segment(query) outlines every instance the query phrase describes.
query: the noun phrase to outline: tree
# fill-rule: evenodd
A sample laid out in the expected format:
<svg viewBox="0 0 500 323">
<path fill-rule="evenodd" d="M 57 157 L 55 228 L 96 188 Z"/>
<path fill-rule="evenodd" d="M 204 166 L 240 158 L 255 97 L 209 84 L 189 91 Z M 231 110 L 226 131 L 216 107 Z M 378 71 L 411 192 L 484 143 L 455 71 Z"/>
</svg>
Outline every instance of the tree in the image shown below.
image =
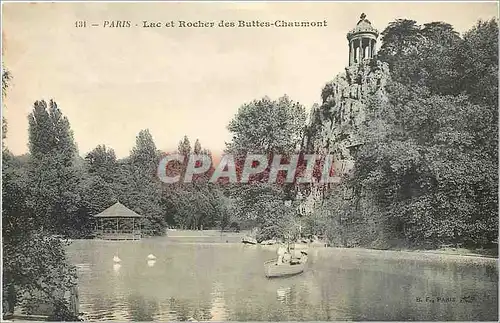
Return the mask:
<svg viewBox="0 0 500 323">
<path fill-rule="evenodd" d="M 30 188 L 32 182 L 28 172 L 28 164 L 32 157 L 28 155 L 28 162 L 25 157 L 15 157 L 4 147 L 2 154 L 2 227 L 3 272 L 2 289 L 3 314 L 14 312 L 15 307 L 21 307 L 29 313 L 31 305 L 42 301 L 52 303 L 54 310 L 51 320 L 65 321 L 66 320 L 75 321 L 80 320 L 69 309 L 69 305 L 63 293 L 76 287 L 76 268 L 67 261 L 65 254 L 63 242 L 58 238 L 52 236 L 40 229 L 38 219 L 45 214 L 36 214 L 37 209 L 32 209 L 28 201 L 33 199 Z M 5 69 L 3 75 L 3 96 L 7 87 Z M 7 130 L 3 129 L 3 139 Z M 6 128 L 6 121 L 2 124 Z"/>
<path fill-rule="evenodd" d="M 36 222 L 51 232 L 61 234 L 70 235 L 80 228 L 72 227 L 72 222 L 77 214 L 79 200 L 78 185 L 80 175 L 74 165 L 76 154 L 76 146 L 73 140 L 73 135 L 67 118 L 63 116 L 56 103 L 51 100 L 49 106 L 43 101 L 35 101 L 33 112 L 29 116 L 29 136 L 30 158 L 29 167 L 30 189 L 30 207 L 37 216 Z"/>
<path fill-rule="evenodd" d="M 261 153 L 287 153 L 294 152 L 300 144 L 306 119 L 305 108 L 300 104 L 291 100 L 286 95 L 276 100 L 272 100 L 267 97 L 242 105 L 235 116 L 230 122 L 227 129 L 232 133 L 232 141 L 227 144 L 227 151 L 234 154 Z"/>
<path fill-rule="evenodd" d="M 480 21 L 470 30 L 466 32 L 456 51 L 456 60 L 455 65 L 458 70 L 460 90 L 468 94 L 475 103 L 485 104 L 496 111 L 498 106 L 498 23 L 493 19 L 486 21 Z"/>
<path fill-rule="evenodd" d="M 403 19 L 399 19 L 391 23 L 382 33 L 382 39 L 383 43 L 378 54 L 379 59 L 389 63 L 392 79 L 405 85 L 425 86 L 440 94 L 458 94 L 456 83 L 457 74 L 454 68 L 454 57 L 460 38 L 451 25 L 443 22 L 435 22 L 424 24 L 423 26 L 417 25 L 416 21 Z"/>
<path fill-rule="evenodd" d="M 2 64 L 2 99 L 5 99 L 6 93 L 11 79 L 11 75 L 9 71 L 5 69 Z M 2 147 L 4 147 L 3 141 L 6 137 L 7 129 L 7 123 L 4 117 L 2 117 Z"/>
<path fill-rule="evenodd" d="M 438 247 L 443 244 L 453 244 L 467 246 L 487 246 L 497 236 L 498 204 L 497 172 L 498 154 L 498 118 L 497 109 L 498 77 L 498 26 L 495 21 L 480 22 L 461 39 L 448 23 L 434 22 L 418 26 L 415 21 L 399 20 L 390 24 L 382 34 L 384 43 L 378 57 L 390 63 L 392 79 L 386 88 L 389 100 L 372 97 L 368 99 L 366 122 L 360 131 L 364 143 L 355 154 L 355 167 L 353 177 L 346 182 L 355 192 L 354 202 L 349 206 L 356 214 L 360 203 L 368 202 L 364 215 L 381 223 L 382 236 L 399 239 L 412 246 Z"/>
<path fill-rule="evenodd" d="M 238 112 L 228 125 L 228 129 L 232 132 L 232 141 L 226 144 L 226 151 L 233 154 L 236 160 L 237 171 L 241 172 L 247 154 L 268 154 L 268 160 L 272 160 L 275 154 L 281 154 L 285 158 L 292 154 L 297 152 L 301 143 L 306 119 L 305 110 L 303 106 L 284 95 L 276 101 L 267 97 L 242 105 Z M 285 225 L 289 222 L 286 214 L 291 215 L 283 211 L 285 200 L 291 198 L 290 194 L 293 190 L 293 185 L 267 183 L 270 167 L 263 172 L 251 178 L 252 184 L 231 185 L 231 194 L 235 200 L 237 207 L 233 209 L 240 221 L 255 221 L 261 230 L 258 239 L 282 238 L 286 230 L 276 224 L 280 221 Z M 263 208 L 267 212 L 262 213 Z M 261 217 L 264 213 L 267 217 Z"/>
<path fill-rule="evenodd" d="M 213 165 L 206 173 L 194 175 L 190 183 L 181 182 L 173 184 L 165 184 L 163 190 L 162 203 L 166 221 L 172 225 L 176 225 L 182 228 L 197 229 L 208 228 L 212 228 L 218 225 L 225 225 L 221 218 L 227 218 L 224 198 L 220 190 L 214 185 L 208 182 L 213 171 Z M 191 156 L 190 154 L 191 150 L 188 137 L 184 136 L 183 140 L 180 141 L 178 148 L 178 153 L 185 155 L 185 163 L 178 166 L 181 174 L 185 174 L 187 162 Z M 199 140 L 196 140 L 193 154 L 198 155 L 204 155 L 208 156 L 211 164 L 212 157 L 209 150 L 203 148 Z M 199 163 L 196 167 L 200 167 Z"/>
<path fill-rule="evenodd" d="M 113 178 L 116 174 L 117 168 L 118 166 L 116 156 L 114 150 L 103 145 L 99 145 L 86 155 L 85 159 L 88 173 L 99 176 L 104 180 L 109 183 L 113 181 Z"/>
<path fill-rule="evenodd" d="M 81 236 L 85 238 L 91 236 L 94 226 L 93 216 L 98 214 L 118 201 L 116 194 L 114 183 L 107 182 L 103 177 L 94 175 L 89 177 L 88 177 L 81 181 L 79 189 L 81 199 L 79 211 L 79 215 L 77 218 L 78 223 L 75 223 L 80 229 Z"/>
<path fill-rule="evenodd" d="M 187 136 L 185 135 L 183 139 L 179 142 L 178 151 L 180 154 L 186 156 L 190 154 L 191 152 L 191 147 L 190 142 Z"/>
<path fill-rule="evenodd" d="M 136 138 L 136 144 L 132 150 L 130 156 L 130 162 L 140 168 L 144 175 L 147 175 L 148 171 L 150 175 L 155 172 L 159 158 L 159 153 L 157 149 L 152 136 L 148 129 L 140 131 Z"/>
<path fill-rule="evenodd" d="M 194 146 L 194 150 L 193 151 L 195 155 L 200 154 L 202 151 L 201 145 L 198 139 L 197 139 Z"/>
<path fill-rule="evenodd" d="M 129 158 L 120 162 L 117 169 L 117 179 L 116 184 L 117 194 L 117 198 L 136 212 L 144 216 L 143 221 L 144 228 L 152 235 L 160 235 L 164 234 L 165 222 L 160 205 L 162 188 L 160 183 L 156 176 L 156 170 L 160 155 L 157 149 L 152 136 L 148 130 L 141 130 L 136 138 L 136 144 L 132 150 Z"/>
<path fill-rule="evenodd" d="M 376 204 L 384 212 L 385 226 L 395 235 L 399 235 L 412 245 L 422 245 L 434 247 L 448 243 L 471 245 L 483 245 L 489 243 L 497 232 L 492 223 L 496 221 L 497 193 L 496 183 L 498 176 L 495 163 L 491 158 L 491 145 L 484 146 L 484 141 L 491 137 L 494 126 L 492 113 L 486 107 L 472 104 L 464 96 L 440 96 L 418 91 L 418 97 L 405 91 L 406 87 L 391 90 L 392 104 L 380 108 L 388 112 L 382 114 L 386 131 L 384 136 L 374 134 L 379 131 L 369 120 L 364 130 L 365 142 L 356 157 L 356 166 L 353 181 L 363 191 L 371 193 Z"/>
</svg>

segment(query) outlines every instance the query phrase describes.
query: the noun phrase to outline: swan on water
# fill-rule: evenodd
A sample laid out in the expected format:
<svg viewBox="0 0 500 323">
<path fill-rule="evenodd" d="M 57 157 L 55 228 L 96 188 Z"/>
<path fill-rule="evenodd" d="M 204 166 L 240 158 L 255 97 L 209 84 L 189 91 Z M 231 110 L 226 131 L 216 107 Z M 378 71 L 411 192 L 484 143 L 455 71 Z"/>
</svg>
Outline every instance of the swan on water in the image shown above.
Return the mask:
<svg viewBox="0 0 500 323">
<path fill-rule="evenodd" d="M 150 260 L 156 260 L 157 259 L 156 256 L 152 255 L 154 254 L 150 254 L 146 257 Z"/>
<path fill-rule="evenodd" d="M 116 263 L 121 262 L 121 259 L 117 256 L 116 255 L 113 257 L 113 261 Z"/>
</svg>

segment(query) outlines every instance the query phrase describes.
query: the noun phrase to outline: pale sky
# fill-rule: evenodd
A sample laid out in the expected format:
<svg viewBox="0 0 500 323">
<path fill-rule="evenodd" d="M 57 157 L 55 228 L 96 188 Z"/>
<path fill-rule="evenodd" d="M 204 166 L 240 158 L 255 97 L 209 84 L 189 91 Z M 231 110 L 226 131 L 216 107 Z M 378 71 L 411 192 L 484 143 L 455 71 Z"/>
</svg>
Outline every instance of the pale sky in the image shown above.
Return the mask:
<svg viewBox="0 0 500 323">
<path fill-rule="evenodd" d="M 363 11 L 376 29 L 382 31 L 390 21 L 400 18 L 414 19 L 420 24 L 435 21 L 446 21 L 461 33 L 471 28 L 477 20 L 497 17 L 497 3 L 257 3 L 4 3 L 2 17 L 4 44 L 4 63 L 14 76 L 6 97 L 4 114 L 8 120 L 7 146 L 15 155 L 28 152 L 28 116 L 35 100 L 54 100 L 69 119 L 81 156 L 101 143 L 114 149 L 118 157 L 127 156 L 134 145 L 137 133 L 142 129 L 149 128 L 158 148 L 166 151 L 174 149 L 185 134 L 193 141 L 198 137 L 203 145 L 216 153 L 223 150 L 230 136 L 226 126 L 242 104 L 267 95 L 274 99 L 286 94 L 309 109 L 316 102 L 320 103 L 320 94 L 324 84 L 335 77 L 348 64 L 348 48 L 346 33 L 354 27 Z M 142 21 L 198 20 L 219 22 L 219 20 L 271 20 L 327 21 L 327 28 L 141 28 Z M 102 28 L 103 20 L 131 20 L 132 28 Z M 75 20 L 86 20 L 88 24 L 99 23 L 100 27 L 75 28 Z"/>
</svg>

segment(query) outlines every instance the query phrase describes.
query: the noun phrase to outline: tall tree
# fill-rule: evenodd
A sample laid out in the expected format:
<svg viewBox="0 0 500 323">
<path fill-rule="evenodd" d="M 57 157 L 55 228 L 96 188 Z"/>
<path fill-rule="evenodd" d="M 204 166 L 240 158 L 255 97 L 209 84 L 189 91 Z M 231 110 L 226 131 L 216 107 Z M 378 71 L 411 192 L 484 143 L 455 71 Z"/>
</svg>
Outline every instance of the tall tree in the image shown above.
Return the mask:
<svg viewBox="0 0 500 323">
<path fill-rule="evenodd" d="M 143 223 L 145 229 L 152 235 L 160 235 L 164 234 L 165 225 L 164 218 L 160 205 L 161 201 L 161 185 L 159 181 L 156 177 L 156 171 L 159 158 L 159 154 L 150 131 L 146 129 L 140 131 L 136 138 L 136 143 L 131 152 L 130 158 L 120 163 L 118 169 L 118 175 L 119 179 L 117 185 L 118 195 L 118 199 L 130 208 L 144 216 Z"/>
<path fill-rule="evenodd" d="M 55 310 L 50 319 L 55 320 L 68 320 L 75 321 L 79 318 L 69 311 L 69 305 L 64 296 L 64 292 L 73 289 L 76 285 L 76 268 L 69 263 L 66 258 L 63 244 L 60 239 L 48 235 L 38 227 L 38 218 L 46 214 L 36 214 L 37 209 L 32 209 L 28 201 L 33 199 L 30 187 L 32 183 L 27 171 L 27 163 L 22 158 L 14 156 L 4 148 L 2 154 L 2 244 L 3 256 L 2 303 L 2 314 L 13 313 L 16 307 L 20 307 L 26 312 L 30 313 L 29 305 L 40 301 L 52 303 Z M 4 69 L 3 74 L 3 97 L 7 86 Z M 3 135 L 5 139 L 6 132 L 4 130 Z"/>
<path fill-rule="evenodd" d="M 145 176 L 146 175 L 146 171 L 153 172 L 156 170 L 158 159 L 159 161 L 159 153 L 157 149 L 152 136 L 148 129 L 140 131 L 136 138 L 136 143 L 132 150 L 130 155 L 130 159 L 131 163 L 139 167 Z"/>
<path fill-rule="evenodd" d="M 194 150 L 193 151 L 195 155 L 196 153 L 196 155 L 201 153 L 202 151 L 201 145 L 199 139 L 196 139 L 196 141 L 194 146 Z"/>
<path fill-rule="evenodd" d="M 9 71 L 5 69 L 2 64 L 2 99 L 5 99 L 7 89 L 9 85 L 11 79 L 11 75 Z M 4 145 L 3 141 L 6 137 L 7 129 L 7 123 L 4 117 L 2 115 L 2 147 L 4 147 Z"/>
<path fill-rule="evenodd" d="M 103 145 L 99 145 L 87 154 L 85 158 L 87 166 L 87 170 L 89 174 L 100 176 L 104 180 L 109 183 L 111 182 L 116 174 L 117 168 L 118 166 L 116 156 L 114 150 Z"/>
<path fill-rule="evenodd" d="M 443 22 L 433 22 L 418 26 L 415 20 L 399 19 L 390 23 L 382 33 L 382 45 L 378 54 L 379 59 L 389 64 L 392 79 L 406 85 L 427 86 L 435 92 L 441 94 L 457 94 L 456 78 L 457 76 L 454 68 L 454 54 L 460 39 L 458 34 L 451 25 Z"/>
<path fill-rule="evenodd" d="M 232 141 L 227 144 L 227 151 L 236 154 L 259 153 L 285 153 L 294 152 L 300 143 L 304 126 L 306 121 L 305 108 L 300 104 L 291 100 L 288 96 L 285 95 L 277 100 L 272 100 L 267 97 L 242 105 L 235 116 L 230 122 L 227 129 L 232 133 Z"/>
<path fill-rule="evenodd" d="M 241 170 L 247 154 L 267 154 L 270 160 L 274 154 L 290 155 L 297 152 L 301 143 L 306 119 L 305 108 L 300 104 L 293 101 L 286 95 L 276 100 L 272 100 L 267 97 L 242 105 L 227 127 L 232 134 L 232 141 L 226 144 L 226 151 L 233 154 L 236 160 L 237 168 Z M 236 199 L 234 211 L 238 214 L 239 219 L 243 221 L 256 221 L 261 231 L 257 238 L 261 240 L 269 238 L 282 238 L 286 230 L 276 225 L 276 221 L 283 223 L 288 223 L 282 216 L 291 216 L 290 212 L 284 212 L 285 200 L 291 198 L 292 185 L 284 185 L 267 183 L 268 169 L 263 173 L 253 178 L 253 184 L 231 185 L 231 195 Z M 265 217 L 261 217 L 259 212 L 254 210 L 268 210 Z"/>
<path fill-rule="evenodd" d="M 215 185 L 208 183 L 214 167 L 210 167 L 208 171 L 201 174 L 195 174 L 190 183 L 183 182 L 165 185 L 163 191 L 162 203 L 167 222 L 182 228 L 191 229 L 212 228 L 223 223 L 219 219 L 225 217 L 227 212 L 222 194 Z M 186 135 L 180 142 L 178 149 L 178 153 L 184 155 L 187 162 L 191 156 L 189 153 L 191 150 L 188 137 Z M 210 150 L 202 148 L 201 141 L 196 140 L 194 147 L 193 154 L 198 155 L 207 155 L 210 163 L 212 162 Z M 186 163 L 179 165 L 182 174 L 184 174 L 186 169 Z M 200 162 L 197 162 L 196 167 L 201 167 Z"/>
<path fill-rule="evenodd" d="M 178 152 L 183 155 L 187 156 L 188 155 L 191 153 L 191 147 L 190 142 L 187 136 L 185 135 L 181 141 L 179 143 L 178 148 Z"/>
<path fill-rule="evenodd" d="M 78 231 L 78 228 L 72 228 L 72 222 L 78 208 L 79 198 L 77 186 L 80 176 L 74 166 L 76 151 L 76 146 L 73 140 L 73 136 L 68 119 L 62 115 L 62 113 L 55 102 L 51 100 L 49 106 L 43 101 L 35 101 L 33 112 L 29 116 L 29 139 L 30 155 L 29 170 L 31 194 L 30 205 L 37 217 L 36 221 L 50 232 L 69 235 L 74 231 Z"/>
<path fill-rule="evenodd" d="M 465 91 L 475 103 L 485 104 L 496 111 L 498 107 L 498 38 L 499 34 L 497 21 L 493 19 L 487 21 L 480 21 L 471 29 L 464 34 L 463 40 L 458 47 L 456 51 L 456 61 L 455 65 L 459 73 L 459 80 L 460 90 Z"/>
</svg>

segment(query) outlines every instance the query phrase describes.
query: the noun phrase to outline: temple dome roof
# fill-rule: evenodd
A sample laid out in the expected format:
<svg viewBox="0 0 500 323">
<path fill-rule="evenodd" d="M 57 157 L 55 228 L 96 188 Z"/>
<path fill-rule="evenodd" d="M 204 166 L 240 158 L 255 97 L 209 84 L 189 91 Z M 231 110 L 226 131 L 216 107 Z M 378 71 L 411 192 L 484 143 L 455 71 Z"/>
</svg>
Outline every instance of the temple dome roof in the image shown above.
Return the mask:
<svg viewBox="0 0 500 323">
<path fill-rule="evenodd" d="M 373 27 L 368 19 L 366 19 L 366 15 L 363 13 L 360 18 L 355 28 L 351 30 L 347 33 L 347 37 L 349 41 L 350 39 L 354 38 L 357 34 L 364 33 L 368 33 L 373 35 L 377 38 L 379 34 L 378 30 Z"/>
</svg>

